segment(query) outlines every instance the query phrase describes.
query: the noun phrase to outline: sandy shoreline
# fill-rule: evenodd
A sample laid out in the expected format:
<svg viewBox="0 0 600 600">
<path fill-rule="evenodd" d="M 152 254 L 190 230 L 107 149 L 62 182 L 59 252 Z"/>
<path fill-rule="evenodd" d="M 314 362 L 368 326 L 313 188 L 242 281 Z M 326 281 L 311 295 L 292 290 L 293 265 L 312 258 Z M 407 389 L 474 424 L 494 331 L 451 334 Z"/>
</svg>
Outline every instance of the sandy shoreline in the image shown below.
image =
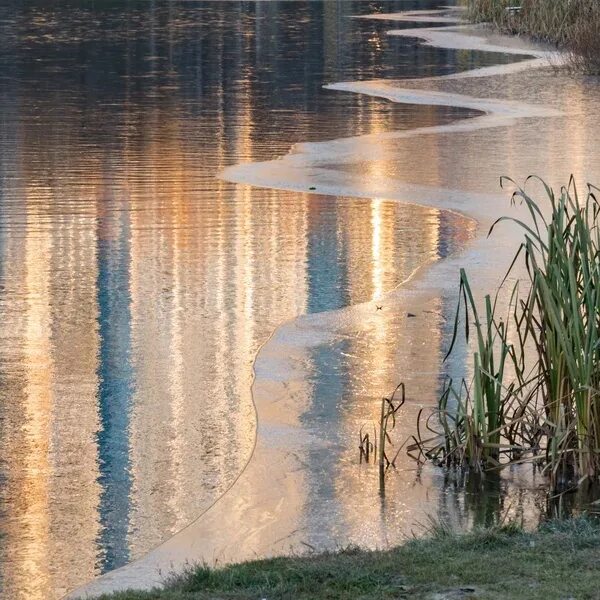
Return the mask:
<svg viewBox="0 0 600 600">
<path fill-rule="evenodd" d="M 69 597 L 74 598 L 130 588 L 149 588 L 160 583 L 165 573 L 183 568 L 188 562 L 224 563 L 300 550 L 310 540 L 310 546 L 355 543 L 374 547 L 395 543 L 404 530 L 392 531 L 384 520 L 377 526 L 376 521 L 339 513 L 339 506 L 326 494 L 311 500 L 316 503 L 314 523 L 306 523 L 303 505 L 315 471 L 327 475 L 332 468 L 337 440 L 327 435 L 320 436 L 302 426 L 301 416 L 306 407 L 298 399 L 306 396 L 308 357 L 312 349 L 341 340 L 346 335 L 385 336 L 393 327 L 400 332 L 395 360 L 408 383 L 424 397 L 432 397 L 436 383 L 431 375 L 439 358 L 438 348 L 431 352 L 431 361 L 413 369 L 415 350 L 412 342 L 418 339 L 422 321 L 404 317 L 409 313 L 439 312 L 440 298 L 453 298 L 458 267 L 468 264 L 480 290 L 487 289 L 510 260 L 515 233 L 506 227 L 490 241 L 483 236 L 492 220 L 507 209 L 506 194 L 404 181 L 387 173 L 375 174 L 366 182 L 335 166 L 387 159 L 385 153 L 377 153 L 381 144 L 410 143 L 427 137 L 478 134 L 487 130 L 513 127 L 521 120 L 558 119 L 564 113 L 556 107 L 492 98 L 482 98 L 444 90 L 406 88 L 407 82 L 394 83 L 377 81 L 337 83 L 328 87 L 333 90 L 373 95 L 401 103 L 462 107 L 482 111 L 481 116 L 443 126 L 400 132 L 392 132 L 300 145 L 280 160 L 231 167 L 221 175 L 228 181 L 303 192 L 315 185 L 319 194 L 391 199 L 459 212 L 479 222 L 479 233 L 462 254 L 422 267 L 410 280 L 385 297 L 384 324 L 370 303 L 353 306 L 329 313 L 302 316 L 280 325 L 256 355 L 253 393 L 257 415 L 257 443 L 248 464 L 229 491 L 188 527 L 145 556 L 76 590 Z M 390 34 L 419 38 L 439 47 L 533 55 L 533 60 L 445 77 L 457 85 L 471 78 L 507 75 L 546 65 L 550 56 L 543 50 L 515 46 L 514 40 L 494 36 L 492 40 L 480 37 L 480 29 L 456 28 L 400 30 Z M 315 462 L 309 470 L 304 459 L 311 451 Z M 407 523 L 413 516 L 408 508 L 402 517 Z M 493 262 L 497 267 L 492 271 L 487 266 Z M 396 18 L 421 20 L 414 16 Z"/>
</svg>

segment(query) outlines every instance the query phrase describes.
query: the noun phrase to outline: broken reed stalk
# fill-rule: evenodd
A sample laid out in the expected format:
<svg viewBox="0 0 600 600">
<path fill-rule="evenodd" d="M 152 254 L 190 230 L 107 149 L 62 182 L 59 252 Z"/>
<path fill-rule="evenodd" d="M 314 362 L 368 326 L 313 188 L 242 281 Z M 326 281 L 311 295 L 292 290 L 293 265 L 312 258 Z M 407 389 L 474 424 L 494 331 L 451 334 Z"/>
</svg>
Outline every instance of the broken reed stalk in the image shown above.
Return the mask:
<svg viewBox="0 0 600 600">
<path fill-rule="evenodd" d="M 389 433 L 396 427 L 396 420 L 397 414 L 405 402 L 405 386 L 402 382 L 395 389 L 390 397 L 383 397 L 381 401 L 381 408 L 379 422 L 379 437 L 374 425 L 373 432 L 373 443 L 368 432 L 363 433 L 365 426 L 362 426 L 359 433 L 359 462 L 369 462 L 371 454 L 376 455 L 378 465 L 380 494 L 385 494 L 385 475 L 390 466 L 395 467 L 395 462 L 404 446 L 400 446 L 391 461 L 388 457 L 386 450 L 388 444 L 394 446 Z M 400 397 L 396 396 L 400 393 Z"/>
<path fill-rule="evenodd" d="M 395 428 L 396 424 L 396 415 L 405 402 L 405 388 L 404 383 L 400 383 L 395 389 L 391 396 L 382 398 L 379 428 L 379 450 L 378 457 L 379 479 L 380 493 L 383 494 L 385 490 L 385 474 L 390 465 L 394 466 L 394 461 L 390 461 L 386 453 L 386 447 L 387 443 L 393 445 L 389 432 Z M 396 399 L 397 392 L 401 392 L 400 398 Z"/>
<path fill-rule="evenodd" d="M 364 426 L 360 428 L 359 437 L 359 445 L 360 457 L 359 462 L 362 463 L 364 458 L 365 463 L 369 463 L 371 453 L 375 454 L 377 451 L 377 436 L 375 430 L 373 431 L 374 435 L 374 440 L 372 443 L 368 432 L 363 435 Z"/>
</svg>

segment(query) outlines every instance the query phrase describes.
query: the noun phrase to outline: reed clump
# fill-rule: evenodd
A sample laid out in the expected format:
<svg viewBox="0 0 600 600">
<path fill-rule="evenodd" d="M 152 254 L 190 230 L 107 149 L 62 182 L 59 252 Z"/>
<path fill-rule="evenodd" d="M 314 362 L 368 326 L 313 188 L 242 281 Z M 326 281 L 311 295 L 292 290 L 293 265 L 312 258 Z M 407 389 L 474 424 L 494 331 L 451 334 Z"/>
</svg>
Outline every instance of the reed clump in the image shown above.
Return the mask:
<svg viewBox="0 0 600 600">
<path fill-rule="evenodd" d="M 588 73 L 600 74 L 600 3 L 596 0 L 467 0 L 468 14 L 470 19 L 476 22 L 488 22 L 509 33 L 527 35 L 556 44 L 568 52 L 573 66 Z"/>
<path fill-rule="evenodd" d="M 548 475 L 552 488 L 557 490 L 598 481 L 600 477 L 600 231 L 599 226 L 600 207 L 594 187 L 590 185 L 582 201 L 573 180 L 557 195 L 544 184 L 550 208 L 547 218 L 539 204 L 522 188 L 517 187 L 511 199 L 525 204 L 530 218 L 526 221 L 506 217 L 498 221 L 512 220 L 523 229 L 523 240 L 504 282 L 522 264 L 527 277 L 502 292 L 508 294 L 508 315 L 500 314 L 497 299 L 486 296 L 481 316 L 465 271 L 460 276 L 460 298 L 449 355 L 453 350 L 464 323 L 466 341 L 475 335 L 471 378 L 456 385 L 451 381 L 446 384 L 437 408 L 431 415 L 420 415 L 419 435 L 409 450 L 444 465 L 482 472 L 526 460 L 534 461 Z"/>
</svg>

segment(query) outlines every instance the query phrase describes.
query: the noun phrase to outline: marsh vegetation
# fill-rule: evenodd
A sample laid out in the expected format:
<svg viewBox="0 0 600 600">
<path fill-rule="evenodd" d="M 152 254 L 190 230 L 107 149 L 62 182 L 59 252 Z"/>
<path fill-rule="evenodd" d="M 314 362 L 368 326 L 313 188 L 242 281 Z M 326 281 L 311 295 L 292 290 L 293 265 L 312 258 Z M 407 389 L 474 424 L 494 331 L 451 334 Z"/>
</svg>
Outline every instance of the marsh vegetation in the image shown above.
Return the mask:
<svg viewBox="0 0 600 600">
<path fill-rule="evenodd" d="M 573 181 L 558 194 L 544 184 L 549 212 L 522 187 L 513 192 L 512 201 L 524 203 L 530 218 L 523 220 L 507 217 L 497 220 L 490 233 L 504 221 L 513 221 L 523 230 L 523 240 L 499 289 L 494 295 L 485 296 L 482 308 L 475 298 L 466 271 L 460 273 L 459 301 L 452 340 L 448 354 L 452 353 L 461 334 L 472 344 L 470 379 L 446 382 L 437 408 L 430 413 L 421 412 L 418 437 L 410 448 L 420 458 L 428 459 L 446 467 L 462 469 L 477 473 L 500 469 L 516 462 L 530 461 L 546 474 L 552 491 L 562 491 L 596 483 L 600 477 L 600 232 L 598 225 L 600 207 L 594 187 L 590 186 L 582 200 Z M 514 274 L 519 267 L 525 278 Z M 499 304 L 501 295 L 509 300 Z M 509 306 L 507 315 L 500 306 Z"/>
<path fill-rule="evenodd" d="M 489 22 L 509 33 L 529 35 L 539 39 L 557 44 L 569 52 L 572 65 L 578 69 L 595 74 L 600 74 L 600 4 L 594 0 L 467 0 L 469 18 L 477 22 Z"/>
</svg>

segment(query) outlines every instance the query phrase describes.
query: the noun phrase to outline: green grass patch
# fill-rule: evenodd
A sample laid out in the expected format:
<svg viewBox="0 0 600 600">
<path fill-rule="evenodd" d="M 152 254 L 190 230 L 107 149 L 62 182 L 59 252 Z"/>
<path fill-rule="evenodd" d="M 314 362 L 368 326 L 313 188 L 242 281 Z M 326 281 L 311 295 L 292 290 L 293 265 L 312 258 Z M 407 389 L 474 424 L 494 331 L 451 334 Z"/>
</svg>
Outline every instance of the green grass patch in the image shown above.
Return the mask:
<svg viewBox="0 0 600 600">
<path fill-rule="evenodd" d="M 412 540 L 397 548 L 387 551 L 368 551 L 349 549 L 340 552 L 254 561 L 218 569 L 198 567 L 168 581 L 164 588 L 146 592 L 129 591 L 103 597 L 104 600 L 225 600 L 257 599 L 278 600 L 332 600 L 439 599 L 475 598 L 480 599 L 598 599 L 600 592 L 600 526 L 586 518 L 548 524 L 531 534 L 511 526 L 456 534 L 443 529 L 426 539 Z"/>
</svg>

